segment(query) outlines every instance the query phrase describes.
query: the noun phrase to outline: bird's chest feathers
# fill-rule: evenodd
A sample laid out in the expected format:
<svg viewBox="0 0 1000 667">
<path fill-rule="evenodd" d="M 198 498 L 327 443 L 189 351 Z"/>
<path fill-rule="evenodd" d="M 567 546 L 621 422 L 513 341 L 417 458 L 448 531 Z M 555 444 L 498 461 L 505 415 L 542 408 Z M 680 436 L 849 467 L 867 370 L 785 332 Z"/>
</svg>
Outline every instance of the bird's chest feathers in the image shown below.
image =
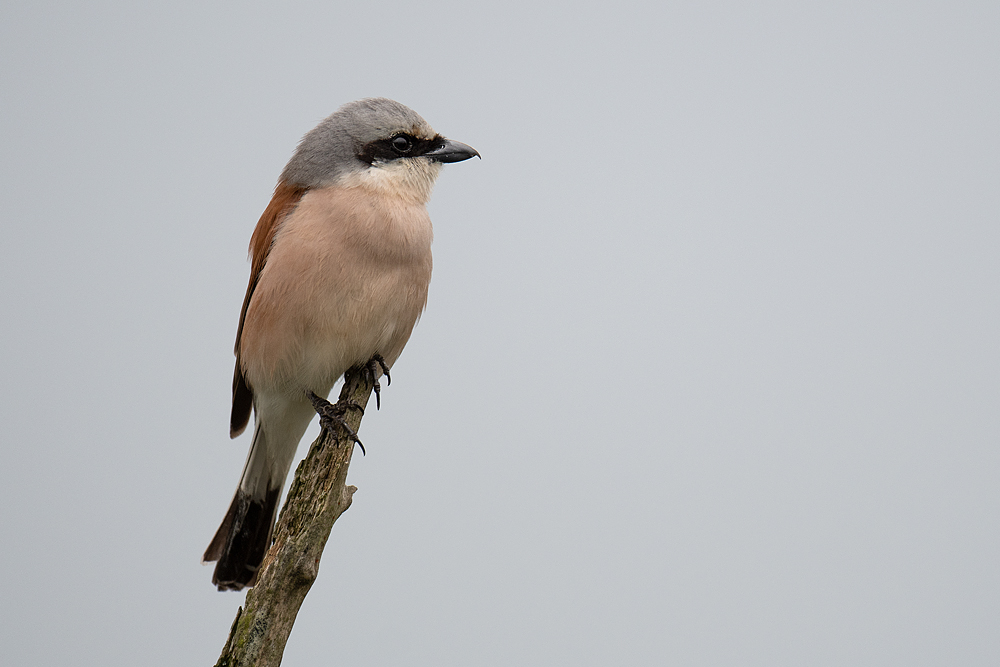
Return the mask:
<svg viewBox="0 0 1000 667">
<path fill-rule="evenodd" d="M 402 348 L 426 303 L 431 271 L 431 223 L 423 205 L 373 196 L 360 188 L 330 188 L 307 192 L 278 229 L 247 316 L 243 341 L 245 359 L 260 359 L 259 370 L 247 361 L 247 371 L 255 377 L 290 377 L 296 373 L 316 374 L 317 386 L 335 378 L 349 366 L 366 361 L 378 351 L 391 363 Z"/>
<path fill-rule="evenodd" d="M 279 307 L 305 330 L 327 338 L 340 338 L 340 332 L 365 330 L 365 336 L 385 337 L 393 329 L 409 329 L 425 305 L 432 264 L 431 256 L 432 226 L 424 204 L 389 196 L 380 196 L 365 188 L 332 187 L 308 192 L 278 230 L 265 270 L 280 283 L 273 285 L 279 294 Z"/>
<path fill-rule="evenodd" d="M 290 250 L 286 254 L 300 257 L 316 266 L 339 275 L 343 272 L 334 266 L 349 267 L 360 276 L 381 271 L 391 271 L 429 262 L 433 228 L 424 205 L 415 201 L 384 195 L 362 187 L 352 188 L 332 187 L 308 192 L 278 232 L 273 251 Z"/>
</svg>

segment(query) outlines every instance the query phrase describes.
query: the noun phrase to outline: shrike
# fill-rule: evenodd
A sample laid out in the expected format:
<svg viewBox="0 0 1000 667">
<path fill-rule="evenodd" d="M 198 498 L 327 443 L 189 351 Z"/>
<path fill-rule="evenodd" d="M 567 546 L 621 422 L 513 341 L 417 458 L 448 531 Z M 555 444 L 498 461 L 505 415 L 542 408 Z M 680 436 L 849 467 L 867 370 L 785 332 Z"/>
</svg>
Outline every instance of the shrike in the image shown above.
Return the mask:
<svg viewBox="0 0 1000 667">
<path fill-rule="evenodd" d="M 462 161 L 479 155 L 471 146 L 443 138 L 419 115 L 402 104 L 382 97 L 347 103 L 304 136 L 281 175 L 272 198 L 258 222 L 250 243 L 251 273 L 236 335 L 231 438 L 243 433 L 253 409 L 255 420 L 252 444 L 232 504 L 202 559 L 217 562 L 212 581 L 221 590 L 239 590 L 252 583 L 270 545 L 279 496 L 300 440 L 315 413 L 331 408 L 325 398 L 343 372 L 359 366 L 387 372 L 401 352 L 425 304 L 431 275 L 432 226 L 425 207 L 442 163 Z"/>
</svg>

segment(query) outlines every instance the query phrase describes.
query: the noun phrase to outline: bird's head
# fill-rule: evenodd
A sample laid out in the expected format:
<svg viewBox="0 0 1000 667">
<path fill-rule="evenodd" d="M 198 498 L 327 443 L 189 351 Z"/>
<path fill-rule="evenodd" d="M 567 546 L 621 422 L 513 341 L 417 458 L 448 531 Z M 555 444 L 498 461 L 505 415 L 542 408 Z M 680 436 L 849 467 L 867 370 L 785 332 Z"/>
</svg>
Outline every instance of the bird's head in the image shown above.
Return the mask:
<svg viewBox="0 0 1000 667">
<path fill-rule="evenodd" d="M 468 145 L 447 139 L 434 131 L 421 116 L 404 105 L 386 98 L 368 98 L 344 105 L 303 137 L 295 153 L 282 174 L 282 180 L 294 185 L 310 188 L 333 186 L 371 188 L 381 192 L 426 202 L 442 163 L 455 162 L 479 156 L 478 152 Z"/>
</svg>

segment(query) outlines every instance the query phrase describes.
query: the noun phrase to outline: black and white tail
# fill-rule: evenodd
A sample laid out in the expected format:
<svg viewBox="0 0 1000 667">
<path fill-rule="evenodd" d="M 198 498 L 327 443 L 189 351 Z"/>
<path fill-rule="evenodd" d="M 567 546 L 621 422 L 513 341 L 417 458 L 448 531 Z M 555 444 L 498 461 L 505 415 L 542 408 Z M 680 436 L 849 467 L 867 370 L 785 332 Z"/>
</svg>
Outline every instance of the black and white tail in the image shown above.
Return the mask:
<svg viewBox="0 0 1000 667">
<path fill-rule="evenodd" d="M 223 521 L 203 556 L 203 562 L 217 561 L 212 580 L 219 590 L 238 590 L 254 584 L 261 564 L 270 546 L 278 502 L 287 472 L 295 452 L 295 442 L 290 447 L 276 448 L 268 441 L 259 422 L 255 427 L 253 442 L 234 498 Z M 280 449 L 291 450 L 286 453 Z"/>
</svg>

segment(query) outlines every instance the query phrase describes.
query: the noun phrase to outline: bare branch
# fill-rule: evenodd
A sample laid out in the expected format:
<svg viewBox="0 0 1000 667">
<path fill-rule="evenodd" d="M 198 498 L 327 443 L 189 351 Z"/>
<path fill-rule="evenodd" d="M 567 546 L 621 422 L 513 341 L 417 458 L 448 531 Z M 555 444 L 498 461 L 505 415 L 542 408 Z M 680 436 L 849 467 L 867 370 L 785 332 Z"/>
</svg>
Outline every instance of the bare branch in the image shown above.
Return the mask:
<svg viewBox="0 0 1000 667">
<path fill-rule="evenodd" d="M 225 646 L 216 667 L 276 667 L 280 664 L 285 646 L 299 609 L 318 574 L 320 560 L 334 523 L 351 504 L 356 487 L 345 484 L 354 447 L 353 443 L 340 428 L 334 437 L 325 428 L 298 467 L 285 504 L 279 516 L 275 530 L 275 541 L 261 565 L 262 570 L 256 585 L 246 594 L 245 607 L 238 611 Z M 364 409 L 373 390 L 365 372 L 348 372 L 338 401 L 353 401 Z M 362 415 L 362 410 L 347 410 L 345 419 L 354 431 L 358 430 Z"/>
</svg>

